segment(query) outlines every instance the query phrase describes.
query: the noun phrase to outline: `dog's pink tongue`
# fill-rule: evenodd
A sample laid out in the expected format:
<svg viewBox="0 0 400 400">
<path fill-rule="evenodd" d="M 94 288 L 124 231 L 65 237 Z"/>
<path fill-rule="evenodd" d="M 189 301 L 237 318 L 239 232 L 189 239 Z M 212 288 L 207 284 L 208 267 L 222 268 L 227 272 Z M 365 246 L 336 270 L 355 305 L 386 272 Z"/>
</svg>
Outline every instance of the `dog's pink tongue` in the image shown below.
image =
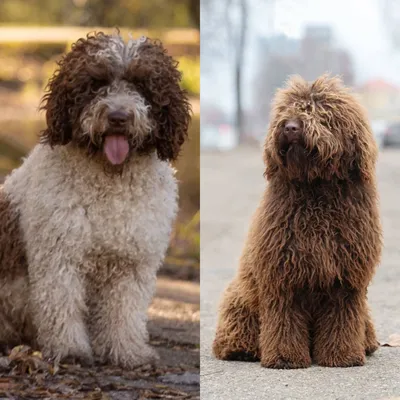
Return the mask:
<svg viewBox="0 0 400 400">
<path fill-rule="evenodd" d="M 106 136 L 104 144 L 104 151 L 106 156 L 110 162 L 114 165 L 122 164 L 125 160 L 129 152 L 129 144 L 127 139 L 125 136 L 117 135 L 110 135 Z"/>
</svg>

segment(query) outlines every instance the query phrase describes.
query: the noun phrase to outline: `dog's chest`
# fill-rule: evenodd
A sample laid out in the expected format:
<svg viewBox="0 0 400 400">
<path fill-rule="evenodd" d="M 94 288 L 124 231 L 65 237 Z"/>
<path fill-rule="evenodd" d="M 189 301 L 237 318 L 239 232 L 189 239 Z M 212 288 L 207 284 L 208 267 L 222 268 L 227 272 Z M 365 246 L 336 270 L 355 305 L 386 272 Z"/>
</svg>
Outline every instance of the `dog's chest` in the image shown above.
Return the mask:
<svg viewBox="0 0 400 400">
<path fill-rule="evenodd" d="M 86 251 L 86 257 L 114 259 L 116 257 L 130 262 L 136 263 L 163 252 L 167 245 L 172 223 L 176 209 L 176 195 L 173 182 L 160 182 L 166 177 L 154 176 L 154 182 L 132 182 L 131 186 L 127 187 L 116 183 L 114 188 L 95 197 L 83 205 L 88 226 L 89 245 Z"/>
<path fill-rule="evenodd" d="M 132 190 L 113 192 L 95 199 L 91 202 L 84 205 L 85 215 L 90 226 L 91 241 L 94 247 L 120 249 L 128 246 L 133 246 L 138 239 L 148 234 L 148 231 L 151 226 L 151 220 L 157 218 L 152 212 L 152 203 L 157 203 L 154 199 L 150 199 L 143 193 L 138 193 L 134 194 Z"/>
<path fill-rule="evenodd" d="M 288 208 L 277 213 L 271 213 L 269 225 L 274 232 L 269 237 L 274 238 L 268 243 L 269 253 L 276 254 L 277 262 L 277 272 L 289 284 L 294 284 L 300 287 L 316 288 L 339 281 L 347 280 L 357 269 L 361 271 L 365 268 L 362 260 L 368 260 L 367 242 L 372 242 L 371 237 L 366 237 L 365 232 L 362 227 L 362 217 L 372 219 L 371 213 L 366 212 L 366 208 L 360 204 L 346 198 L 325 198 L 321 196 L 317 198 L 304 198 L 291 204 Z M 342 206 L 347 203 L 347 207 Z"/>
<path fill-rule="evenodd" d="M 144 264 L 159 264 L 167 248 L 173 220 L 177 211 L 177 185 L 173 170 L 168 163 L 159 160 L 155 154 L 136 158 L 124 170 L 122 174 L 109 176 L 82 152 L 66 146 L 53 149 L 39 145 L 21 167 L 13 173 L 6 183 L 9 196 L 18 208 L 29 260 L 37 258 L 40 251 L 78 265 L 95 265 L 97 261 L 131 265 Z"/>
</svg>

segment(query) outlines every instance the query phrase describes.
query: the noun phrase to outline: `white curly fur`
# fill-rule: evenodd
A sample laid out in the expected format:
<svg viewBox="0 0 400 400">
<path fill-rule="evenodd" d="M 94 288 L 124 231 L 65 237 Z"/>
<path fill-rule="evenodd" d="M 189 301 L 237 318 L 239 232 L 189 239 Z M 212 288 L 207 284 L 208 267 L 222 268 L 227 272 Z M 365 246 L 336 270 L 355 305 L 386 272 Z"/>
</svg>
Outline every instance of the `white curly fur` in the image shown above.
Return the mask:
<svg viewBox="0 0 400 400">
<path fill-rule="evenodd" d="M 84 150 L 71 143 L 65 146 L 37 145 L 20 168 L 16 169 L 6 180 L 4 190 L 12 209 L 19 212 L 19 221 L 27 256 L 28 272 L 17 287 L 28 287 L 28 293 L 18 294 L 26 299 L 14 307 L 29 308 L 36 328 L 38 343 L 45 355 L 61 359 L 73 356 L 89 362 L 94 356 L 105 362 L 110 362 L 129 368 L 154 360 L 157 353 L 147 344 L 148 336 L 146 327 L 147 309 L 154 291 L 157 270 L 162 262 L 168 245 L 171 227 L 177 211 L 177 186 L 173 170 L 167 162 L 160 161 L 155 154 L 132 157 L 119 174 L 105 174 L 102 165 L 94 158 L 88 157 Z M 13 297 L 7 292 L 0 292 L 0 305 L 4 296 Z"/>
</svg>

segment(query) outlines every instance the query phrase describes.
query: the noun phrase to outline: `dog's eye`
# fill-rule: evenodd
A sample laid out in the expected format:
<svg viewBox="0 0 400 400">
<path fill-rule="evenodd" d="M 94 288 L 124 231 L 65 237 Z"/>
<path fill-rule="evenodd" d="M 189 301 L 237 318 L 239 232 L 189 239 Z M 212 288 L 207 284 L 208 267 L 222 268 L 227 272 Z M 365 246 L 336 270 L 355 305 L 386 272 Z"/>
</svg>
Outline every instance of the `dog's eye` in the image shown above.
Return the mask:
<svg viewBox="0 0 400 400">
<path fill-rule="evenodd" d="M 94 79 L 93 77 L 91 84 L 92 90 L 95 91 L 96 91 L 102 88 L 103 87 L 108 85 L 108 80 L 104 79 Z"/>
</svg>

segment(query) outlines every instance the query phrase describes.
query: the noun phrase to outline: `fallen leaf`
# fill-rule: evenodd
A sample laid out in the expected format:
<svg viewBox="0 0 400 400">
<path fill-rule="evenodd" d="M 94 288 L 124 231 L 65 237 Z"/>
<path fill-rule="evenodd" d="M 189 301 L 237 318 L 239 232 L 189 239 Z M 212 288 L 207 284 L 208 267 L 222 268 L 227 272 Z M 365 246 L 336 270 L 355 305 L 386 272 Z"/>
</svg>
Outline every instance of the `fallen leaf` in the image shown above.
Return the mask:
<svg viewBox="0 0 400 400">
<path fill-rule="evenodd" d="M 9 358 L 11 360 L 19 359 L 24 357 L 24 355 L 28 355 L 32 354 L 32 349 L 28 346 L 24 345 L 20 345 L 15 347 L 10 351 Z"/>
<path fill-rule="evenodd" d="M 45 372 L 53 372 L 52 367 L 48 362 L 43 361 L 41 352 L 34 352 L 29 346 L 21 345 L 13 348 L 10 353 L 8 357 L 10 364 L 14 371 L 20 374 L 26 374 L 24 373 L 32 374 L 40 371 Z"/>
<path fill-rule="evenodd" d="M 34 351 L 32 354 L 32 355 L 41 359 L 43 359 L 42 353 L 39 351 Z"/>
<path fill-rule="evenodd" d="M 1 356 L 0 359 L 0 370 L 6 370 L 8 369 L 11 362 L 8 357 L 4 356 Z"/>
<path fill-rule="evenodd" d="M 394 334 L 390 335 L 388 340 L 387 343 L 382 344 L 383 347 L 400 347 L 400 334 Z"/>
</svg>

